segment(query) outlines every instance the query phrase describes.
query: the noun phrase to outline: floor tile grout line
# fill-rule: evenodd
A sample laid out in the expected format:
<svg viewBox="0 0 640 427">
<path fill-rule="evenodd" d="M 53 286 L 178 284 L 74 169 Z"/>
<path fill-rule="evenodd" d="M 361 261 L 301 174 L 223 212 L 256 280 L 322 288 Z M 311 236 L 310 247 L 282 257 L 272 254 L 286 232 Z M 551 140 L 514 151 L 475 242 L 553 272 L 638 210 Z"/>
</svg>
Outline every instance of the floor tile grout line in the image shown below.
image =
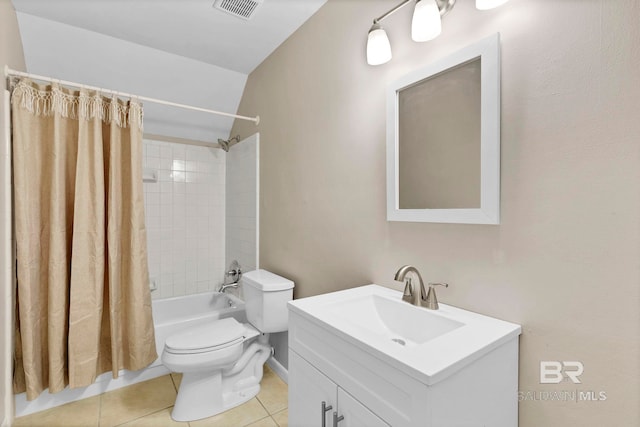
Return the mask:
<svg viewBox="0 0 640 427">
<path fill-rule="evenodd" d="M 288 410 L 288 406 L 280 410 L 275 412 L 273 414 L 269 414 L 273 417 L 275 415 L 277 415 L 283 412 Z"/>
<path fill-rule="evenodd" d="M 257 394 L 255 397 L 257 401 L 258 401 L 265 411 L 269 416 L 271 415 L 270 412 L 262 402 Z"/>
<path fill-rule="evenodd" d="M 266 416 L 252 421 L 247 424 L 244 424 L 243 427 L 246 427 L 261 421 L 263 421 L 268 418 L 271 418 L 271 416 L 269 415 Z M 276 424 L 277 426 L 277 423 Z"/>
<path fill-rule="evenodd" d="M 153 411 L 124 421 L 115 425 L 104 426 L 100 425 L 99 427 L 118 427 L 130 422 L 161 412 L 165 410 L 174 406 L 175 402 L 174 403 L 162 408 Z M 175 393 L 175 384 L 173 383 L 173 379 L 169 373 L 168 375 L 172 385 L 172 389 L 173 389 Z M 102 410 L 102 397 L 107 393 L 102 393 L 100 402 L 101 406 L 101 412 Z M 121 390 L 127 387 L 122 388 L 117 390 Z M 156 378 L 162 378 L 161 376 Z"/>
<path fill-rule="evenodd" d="M 96 421 L 96 425 L 99 427 L 100 427 L 101 423 L 102 407 L 103 401 L 103 397 L 105 393 L 101 393 L 99 396 L 98 415 L 98 417 Z"/>
<path fill-rule="evenodd" d="M 261 400 L 258 393 L 256 396 L 258 400 L 269 414 L 269 416 L 287 409 L 288 407 L 288 398 L 287 400 L 287 404 L 282 408 L 277 408 L 272 411 L 272 410 L 268 409 L 264 403 Z M 284 383 L 278 376 L 274 374 L 278 381 L 282 382 L 285 386 L 285 387 L 288 391 L 288 384 Z M 261 388 L 260 392 L 265 391 L 266 388 L 264 386 L 267 384 L 261 384 Z"/>
<path fill-rule="evenodd" d="M 102 427 L 118 427 L 131 422 L 134 421 L 144 418 L 148 416 L 156 414 L 166 410 L 166 409 L 171 408 L 174 406 L 172 404 L 171 406 L 160 409 L 153 412 L 148 413 L 144 415 L 133 418 L 125 421 L 114 426 L 99 426 Z"/>
<path fill-rule="evenodd" d="M 103 427 L 102 424 L 102 405 L 104 402 L 104 395 L 108 393 L 108 392 L 105 391 L 104 393 L 100 393 L 100 407 L 98 411 L 98 427 Z"/>
<path fill-rule="evenodd" d="M 172 374 L 170 373 L 169 375 L 171 379 L 173 385 L 176 392 L 176 394 L 179 390 L 179 386 L 176 381 L 176 380 Z"/>
</svg>

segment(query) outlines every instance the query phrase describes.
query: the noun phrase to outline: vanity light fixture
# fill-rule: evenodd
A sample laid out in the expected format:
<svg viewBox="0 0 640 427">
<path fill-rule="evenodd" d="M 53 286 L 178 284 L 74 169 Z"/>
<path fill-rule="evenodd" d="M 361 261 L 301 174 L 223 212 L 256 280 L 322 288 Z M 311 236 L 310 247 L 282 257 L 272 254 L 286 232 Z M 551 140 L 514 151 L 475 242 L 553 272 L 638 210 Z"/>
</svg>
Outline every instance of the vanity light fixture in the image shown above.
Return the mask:
<svg viewBox="0 0 640 427">
<path fill-rule="evenodd" d="M 412 20 L 411 34 L 413 41 L 422 42 L 431 40 L 437 37 L 441 32 L 442 28 L 440 10 L 435 0 L 417 0 L 416 3 Z"/>
<path fill-rule="evenodd" d="M 373 24 L 368 33 L 367 48 L 367 63 L 370 65 L 381 65 L 391 60 L 392 54 L 390 42 L 387 34 L 380 24 L 380 22 L 411 2 L 415 2 L 414 11 L 412 21 L 411 36 L 414 41 L 419 42 L 429 41 L 437 37 L 441 32 L 442 27 L 441 20 L 452 9 L 457 0 L 405 0 L 379 17 L 373 20 Z M 497 7 L 507 2 L 509 0 L 476 0 L 476 8 L 480 10 L 485 10 Z"/>
<path fill-rule="evenodd" d="M 369 31 L 367 46 L 367 62 L 371 65 L 379 65 L 388 62 L 392 57 L 390 42 L 386 33 L 379 23 L 375 22 Z"/>
</svg>

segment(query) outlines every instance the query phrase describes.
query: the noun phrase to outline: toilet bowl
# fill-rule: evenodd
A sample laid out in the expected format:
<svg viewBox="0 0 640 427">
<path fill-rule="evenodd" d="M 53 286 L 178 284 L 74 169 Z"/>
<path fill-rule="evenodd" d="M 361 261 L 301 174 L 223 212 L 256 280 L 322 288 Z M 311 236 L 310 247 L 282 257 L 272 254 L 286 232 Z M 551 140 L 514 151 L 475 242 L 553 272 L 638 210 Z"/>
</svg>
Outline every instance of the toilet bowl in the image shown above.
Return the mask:
<svg viewBox="0 0 640 427">
<path fill-rule="evenodd" d="M 212 416 L 237 406 L 251 399 L 259 392 L 263 371 L 263 365 L 272 354 L 273 350 L 269 343 L 269 333 L 287 331 L 288 321 L 287 302 L 292 299 L 293 282 L 264 270 L 257 270 L 243 274 L 240 282 L 245 294 L 247 323 L 241 323 L 233 318 L 219 319 L 180 331 L 167 338 L 162 355 L 162 363 L 173 372 L 181 372 L 183 375 L 171 418 L 177 421 L 191 421 Z"/>
</svg>

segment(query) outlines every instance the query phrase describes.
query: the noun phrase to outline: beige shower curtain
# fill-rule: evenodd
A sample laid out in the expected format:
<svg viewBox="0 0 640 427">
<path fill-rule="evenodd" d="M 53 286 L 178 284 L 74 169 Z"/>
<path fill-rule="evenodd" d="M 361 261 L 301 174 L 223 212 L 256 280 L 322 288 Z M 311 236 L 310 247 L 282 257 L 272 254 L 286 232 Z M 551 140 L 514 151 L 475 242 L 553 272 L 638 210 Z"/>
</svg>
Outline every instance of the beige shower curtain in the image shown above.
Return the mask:
<svg viewBox="0 0 640 427">
<path fill-rule="evenodd" d="M 121 368 L 135 370 L 145 367 L 156 359 L 156 354 L 148 277 L 142 182 L 142 107 L 139 103 L 104 97 L 88 90 L 74 91 L 55 85 L 39 85 L 23 79 L 15 86 L 12 96 L 13 146 L 18 281 L 14 386 L 16 392 L 26 391 L 28 400 L 35 399 L 46 387 L 53 393 L 62 390 L 67 383 L 72 387 L 88 386 L 100 373 L 112 371 L 114 379 Z"/>
</svg>

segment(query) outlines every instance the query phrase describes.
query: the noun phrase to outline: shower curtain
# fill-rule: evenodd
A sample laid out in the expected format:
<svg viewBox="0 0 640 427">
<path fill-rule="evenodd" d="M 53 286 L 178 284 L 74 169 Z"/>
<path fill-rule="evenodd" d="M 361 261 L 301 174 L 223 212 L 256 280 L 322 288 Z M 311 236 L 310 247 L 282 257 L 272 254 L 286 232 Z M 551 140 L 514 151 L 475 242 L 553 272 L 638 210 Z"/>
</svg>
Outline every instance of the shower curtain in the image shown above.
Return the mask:
<svg viewBox="0 0 640 427">
<path fill-rule="evenodd" d="M 52 394 L 66 387 L 82 387 L 91 384 L 99 374 L 110 371 L 117 377 L 119 369 L 138 370 L 157 359 L 155 344 L 148 276 L 142 181 L 142 106 L 137 102 L 105 97 L 89 90 L 73 91 L 56 85 L 39 85 L 27 80 L 20 80 L 12 92 L 12 108 L 17 284 L 14 386 L 16 392 L 26 391 L 28 400 L 34 399 L 47 387 Z"/>
</svg>

